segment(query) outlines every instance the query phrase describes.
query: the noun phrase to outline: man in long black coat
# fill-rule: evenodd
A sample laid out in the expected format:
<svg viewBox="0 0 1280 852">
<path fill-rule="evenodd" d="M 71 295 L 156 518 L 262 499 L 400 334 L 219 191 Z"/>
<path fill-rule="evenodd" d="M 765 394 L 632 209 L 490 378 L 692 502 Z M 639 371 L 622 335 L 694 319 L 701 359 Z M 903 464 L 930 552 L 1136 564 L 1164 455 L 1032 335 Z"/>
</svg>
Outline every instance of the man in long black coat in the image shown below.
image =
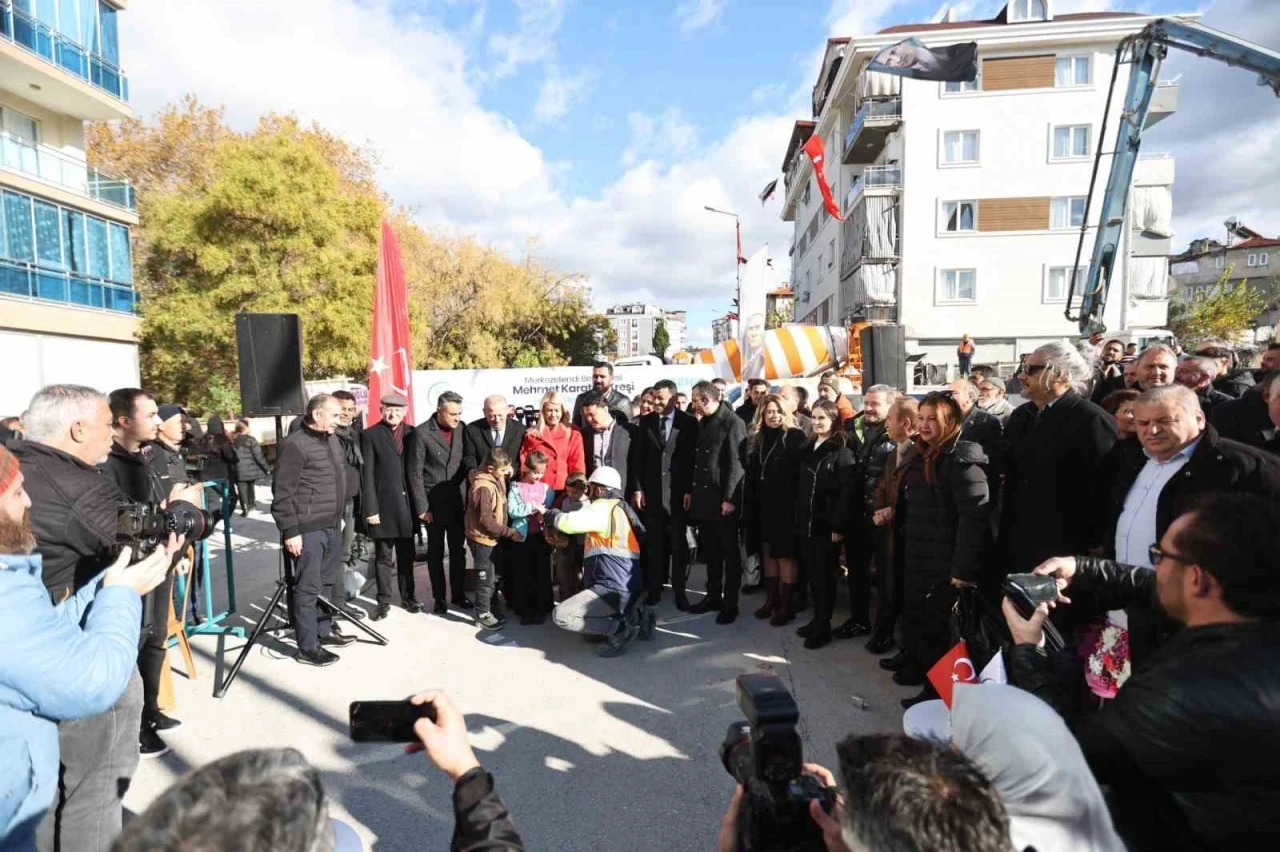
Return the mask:
<svg viewBox="0 0 1280 852">
<path fill-rule="evenodd" d="M 651 635 L 664 584 L 669 571 L 677 608 L 681 611 L 689 610 L 686 587 L 689 566 L 688 513 L 692 498 L 694 460 L 699 422 L 676 406 L 676 385 L 671 380 L 661 380 L 653 387 L 657 410 L 640 418 L 633 436 L 633 452 L 629 469 L 633 504 L 642 517 L 648 532 L 644 547 L 645 573 L 647 597 L 641 624 L 641 636 Z"/>
<path fill-rule="evenodd" d="M 1087 381 L 1091 369 L 1073 346 L 1052 342 L 1030 353 L 1020 369 L 1024 396 L 1031 400 L 1013 412 L 1005 429 L 1006 452 L 996 468 L 1004 474 L 1003 507 L 1000 528 L 1000 563 L 986 566 L 985 579 L 991 582 L 1001 580 L 1004 574 L 1029 572 L 1050 556 L 1087 553 L 1104 545 L 1107 527 L 1107 502 L 1104 496 L 1111 477 L 1105 460 L 1118 436 L 1113 418 L 1071 388 Z"/>
<path fill-rule="evenodd" d="M 519 453 L 525 434 L 525 426 L 518 420 L 510 417 L 507 400 L 501 394 L 485 398 L 483 407 L 484 417 L 474 421 L 466 426 L 463 464 L 466 472 L 483 467 L 489 454 L 493 449 L 500 448 L 507 454 L 512 463 L 514 471 L 512 481 L 518 480 L 520 474 Z"/>
<path fill-rule="evenodd" d="M 465 441 L 461 424 L 462 396 L 452 391 L 447 391 L 439 396 L 435 414 L 416 427 L 412 440 L 407 443 L 408 451 L 407 463 L 414 513 L 426 524 L 428 543 L 427 561 L 434 599 L 434 613 L 443 614 L 447 611 L 444 563 L 444 549 L 447 541 L 449 554 L 448 590 L 453 604 L 466 610 L 474 605 L 464 594 L 463 585 L 465 562 L 464 508 L 462 488 L 466 473 L 463 463 Z"/>
<path fill-rule="evenodd" d="M 411 613 L 421 612 L 421 604 L 416 600 L 414 570 L 416 520 L 410 505 L 410 488 L 405 459 L 406 450 L 414 435 L 414 427 L 404 422 L 408 400 L 398 393 L 384 395 L 379 403 L 383 420 L 361 433 L 363 510 L 368 528 L 375 544 L 375 573 L 377 588 L 377 608 L 372 618 L 379 621 L 387 616 L 390 607 L 393 563 L 396 569 L 400 598 L 405 609 Z"/>
<path fill-rule="evenodd" d="M 742 569 L 738 538 L 741 517 L 744 470 L 742 455 L 746 432 L 745 423 L 723 402 L 720 390 L 711 382 L 700 382 L 693 387 L 692 402 L 702 413 L 697 432 L 690 514 L 690 522 L 700 526 L 700 549 L 705 555 L 707 570 L 707 592 L 703 600 L 691 607 L 690 612 L 701 613 L 718 610 L 717 623 L 730 624 L 738 617 L 738 598 Z"/>
</svg>

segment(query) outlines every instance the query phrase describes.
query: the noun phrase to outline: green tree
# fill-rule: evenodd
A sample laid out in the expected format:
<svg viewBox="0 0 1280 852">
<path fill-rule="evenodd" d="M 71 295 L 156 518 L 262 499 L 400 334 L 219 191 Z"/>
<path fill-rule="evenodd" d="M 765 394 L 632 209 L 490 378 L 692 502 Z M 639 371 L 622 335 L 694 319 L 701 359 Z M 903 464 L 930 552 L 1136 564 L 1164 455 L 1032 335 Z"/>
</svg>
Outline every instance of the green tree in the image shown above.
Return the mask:
<svg viewBox="0 0 1280 852">
<path fill-rule="evenodd" d="M 1170 327 L 1180 339 L 1192 341 L 1207 338 L 1232 339 L 1240 333 L 1252 329 L 1255 318 L 1266 309 L 1267 300 L 1243 279 L 1233 288 L 1229 282 L 1216 287 L 1204 301 L 1192 303 L 1186 311 L 1170 311 Z"/>
<path fill-rule="evenodd" d="M 668 349 L 670 345 L 670 339 L 664 318 L 660 317 L 655 322 L 652 345 L 655 354 L 660 358 L 665 358 Z"/>
</svg>

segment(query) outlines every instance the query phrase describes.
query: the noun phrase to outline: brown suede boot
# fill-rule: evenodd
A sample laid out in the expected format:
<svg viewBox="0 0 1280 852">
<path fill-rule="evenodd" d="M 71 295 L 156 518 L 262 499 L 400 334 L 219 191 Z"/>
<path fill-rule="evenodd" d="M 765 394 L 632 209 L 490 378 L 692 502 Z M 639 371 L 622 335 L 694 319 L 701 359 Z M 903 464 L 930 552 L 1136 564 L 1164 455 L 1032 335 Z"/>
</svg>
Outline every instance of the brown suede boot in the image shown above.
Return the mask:
<svg viewBox="0 0 1280 852">
<path fill-rule="evenodd" d="M 766 599 L 762 606 L 755 611 L 754 616 L 758 619 L 769 619 L 775 612 L 778 605 L 778 599 L 779 581 L 777 577 L 765 577 L 764 582 L 767 593 Z"/>
<path fill-rule="evenodd" d="M 795 616 L 794 599 L 795 584 L 779 582 L 779 600 L 770 622 L 773 627 L 782 626 L 793 621 Z"/>
</svg>

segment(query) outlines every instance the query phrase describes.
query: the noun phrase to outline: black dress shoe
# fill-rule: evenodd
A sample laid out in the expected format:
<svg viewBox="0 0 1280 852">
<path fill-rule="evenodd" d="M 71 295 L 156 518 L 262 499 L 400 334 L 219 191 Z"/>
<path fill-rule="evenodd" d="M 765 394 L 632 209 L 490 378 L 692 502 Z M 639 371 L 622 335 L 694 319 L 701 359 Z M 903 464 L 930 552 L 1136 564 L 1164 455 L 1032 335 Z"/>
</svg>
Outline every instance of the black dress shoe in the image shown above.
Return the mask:
<svg viewBox="0 0 1280 852">
<path fill-rule="evenodd" d="M 377 605 L 375 612 L 372 614 L 371 619 L 374 621 L 380 621 L 384 619 L 389 615 L 390 605 L 385 603 Z"/>
<path fill-rule="evenodd" d="M 884 654 L 890 651 L 895 647 L 896 643 L 892 635 L 891 634 L 883 636 L 874 637 L 866 643 L 866 649 L 873 654 Z"/>
<path fill-rule="evenodd" d="M 746 594 L 748 595 L 760 592 L 763 588 L 763 583 L 757 583 L 755 584 L 744 584 L 740 590 L 742 594 Z"/>
<path fill-rule="evenodd" d="M 339 612 L 351 620 L 357 621 L 362 620 L 366 617 L 366 613 L 360 608 L 353 605 L 344 603 L 338 606 Z"/>
<path fill-rule="evenodd" d="M 436 599 L 433 608 L 433 613 L 437 615 L 445 615 L 448 611 L 447 603 L 442 599 Z"/>
<path fill-rule="evenodd" d="M 410 613 L 415 614 L 422 612 L 423 607 L 420 602 L 413 598 L 407 598 L 402 603 L 405 610 Z"/>
<path fill-rule="evenodd" d="M 854 618 L 850 618 L 833 630 L 832 634 L 835 638 L 844 639 L 854 638 L 860 636 L 866 635 L 871 631 L 868 627 Z"/>
<path fill-rule="evenodd" d="M 167 753 L 170 749 L 158 735 L 152 726 L 144 724 L 140 729 L 139 748 L 139 756 L 146 759 L 157 758 Z"/>
<path fill-rule="evenodd" d="M 737 606 L 732 605 L 723 607 L 715 618 L 716 624 L 726 625 L 734 622 L 737 618 L 739 614 Z"/>
<path fill-rule="evenodd" d="M 796 630 L 796 635 L 803 638 L 806 638 L 810 636 L 818 626 L 818 621 L 816 618 L 811 620 Z"/>
<path fill-rule="evenodd" d="M 474 609 L 475 605 L 473 600 L 465 596 L 455 597 L 452 600 L 452 604 L 456 607 L 463 609 Z"/>
<path fill-rule="evenodd" d="M 675 606 L 678 611 L 685 612 L 690 611 L 691 606 L 686 594 L 676 594 L 675 599 Z"/>
<path fill-rule="evenodd" d="M 883 669 L 896 672 L 908 665 L 909 661 L 904 651 L 900 651 L 892 657 L 879 660 L 879 666 Z"/>
<path fill-rule="evenodd" d="M 722 598 L 707 596 L 696 604 L 691 605 L 687 611 L 694 614 L 701 614 L 713 611 L 720 611 L 723 607 Z"/>
<path fill-rule="evenodd" d="M 895 683 L 905 686 L 914 686 L 923 685 L 926 680 L 925 674 L 919 669 L 913 666 L 909 666 L 894 672 L 892 679 Z"/>
<path fill-rule="evenodd" d="M 335 630 L 331 633 L 327 635 L 321 635 L 318 639 L 320 646 L 341 647 L 349 645 L 357 641 L 355 636 L 341 634 Z"/>
<path fill-rule="evenodd" d="M 338 655 L 328 651 L 322 647 L 318 647 L 310 650 L 300 650 L 294 655 L 294 659 L 300 663 L 320 667 L 331 665 L 339 660 Z"/>
<path fill-rule="evenodd" d="M 832 641 L 831 630 L 827 625 L 823 624 L 816 627 L 806 638 L 803 644 L 806 649 L 812 650 L 821 648 L 827 645 Z"/>
<path fill-rule="evenodd" d="M 169 730 L 178 727 L 182 724 L 179 720 L 169 717 L 159 710 L 156 710 L 146 716 L 145 723 L 157 730 Z"/>
</svg>

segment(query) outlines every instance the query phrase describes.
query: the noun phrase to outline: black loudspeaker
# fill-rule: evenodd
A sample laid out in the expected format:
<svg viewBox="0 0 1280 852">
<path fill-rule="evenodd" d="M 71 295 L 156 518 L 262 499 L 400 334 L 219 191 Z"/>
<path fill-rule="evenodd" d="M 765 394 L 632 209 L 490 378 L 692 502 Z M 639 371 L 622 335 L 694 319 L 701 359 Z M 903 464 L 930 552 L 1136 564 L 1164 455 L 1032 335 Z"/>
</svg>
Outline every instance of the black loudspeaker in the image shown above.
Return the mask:
<svg viewBox="0 0 1280 852">
<path fill-rule="evenodd" d="M 266 417 L 304 414 L 305 409 L 305 393 L 301 364 L 302 344 L 300 320 L 297 314 L 259 314 L 241 313 L 236 315 L 236 326 L 242 415 L 248 417 Z"/>
<path fill-rule="evenodd" d="M 907 386 L 905 335 L 903 325 L 870 325 L 860 331 L 860 340 L 862 359 L 862 386 L 864 394 L 872 385 L 881 384 L 904 390 Z"/>
</svg>

